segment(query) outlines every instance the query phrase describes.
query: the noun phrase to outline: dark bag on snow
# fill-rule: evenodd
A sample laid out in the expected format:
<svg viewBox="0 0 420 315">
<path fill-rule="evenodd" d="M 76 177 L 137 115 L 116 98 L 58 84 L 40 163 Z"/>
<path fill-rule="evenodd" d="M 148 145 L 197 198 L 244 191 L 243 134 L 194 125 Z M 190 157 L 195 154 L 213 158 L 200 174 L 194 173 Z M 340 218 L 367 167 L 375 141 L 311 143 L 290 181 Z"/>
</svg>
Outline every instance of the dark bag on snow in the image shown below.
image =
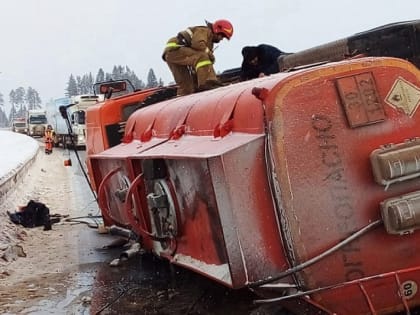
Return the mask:
<svg viewBox="0 0 420 315">
<path fill-rule="evenodd" d="M 45 204 L 31 200 L 30 200 L 26 206 L 21 209 L 23 210 L 13 213 L 8 213 L 9 217 L 12 222 L 16 224 L 20 224 L 25 227 L 30 228 L 40 226 L 44 226 L 44 230 L 51 230 L 51 223 L 49 209 Z"/>
</svg>

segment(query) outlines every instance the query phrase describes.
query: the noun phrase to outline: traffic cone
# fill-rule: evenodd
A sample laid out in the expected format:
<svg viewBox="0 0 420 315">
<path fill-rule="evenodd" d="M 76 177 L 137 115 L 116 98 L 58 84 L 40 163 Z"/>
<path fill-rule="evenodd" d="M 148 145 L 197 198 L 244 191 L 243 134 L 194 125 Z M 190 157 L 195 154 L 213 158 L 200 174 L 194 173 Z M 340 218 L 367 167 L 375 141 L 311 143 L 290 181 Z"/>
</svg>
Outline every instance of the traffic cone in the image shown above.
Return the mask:
<svg viewBox="0 0 420 315">
<path fill-rule="evenodd" d="M 72 164 L 70 156 L 70 153 L 67 149 L 65 153 L 66 154 L 64 154 L 66 158 L 64 161 L 64 166 L 72 166 Z"/>
</svg>

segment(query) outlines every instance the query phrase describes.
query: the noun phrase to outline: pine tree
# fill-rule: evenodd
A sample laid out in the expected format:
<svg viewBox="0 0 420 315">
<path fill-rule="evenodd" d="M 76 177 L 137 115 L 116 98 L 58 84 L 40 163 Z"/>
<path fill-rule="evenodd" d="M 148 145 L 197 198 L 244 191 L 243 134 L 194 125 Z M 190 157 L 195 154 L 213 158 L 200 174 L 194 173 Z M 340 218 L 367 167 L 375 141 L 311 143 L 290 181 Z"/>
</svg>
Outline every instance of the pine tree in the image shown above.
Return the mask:
<svg viewBox="0 0 420 315">
<path fill-rule="evenodd" d="M 89 93 L 89 89 L 87 79 L 87 75 L 83 75 L 83 78 L 82 76 L 79 89 L 79 93 L 82 94 L 87 94 Z"/>
<path fill-rule="evenodd" d="M 8 119 L 10 124 L 15 118 L 16 116 L 17 118 L 16 108 L 15 110 L 15 106 L 16 105 L 12 104 L 9 114 L 9 118 Z"/>
<path fill-rule="evenodd" d="M 101 67 L 98 71 L 98 74 L 97 72 L 95 83 L 101 82 L 105 81 L 105 74 L 102 68 Z"/>
<path fill-rule="evenodd" d="M 93 78 L 91 74 L 91 73 L 88 75 L 86 74 L 81 77 L 77 75 L 78 90 L 79 94 L 92 94 Z"/>
<path fill-rule="evenodd" d="M 8 126 L 8 121 L 7 116 L 5 112 L 4 101 L 3 95 L 4 94 L 0 93 L 0 127 L 4 127 Z"/>
<path fill-rule="evenodd" d="M 92 94 L 93 94 L 93 86 L 94 82 L 92 73 L 90 72 L 86 79 L 87 91 L 87 93 Z"/>
<path fill-rule="evenodd" d="M 74 96 L 78 95 L 78 88 L 77 83 L 73 75 L 74 74 L 71 74 L 68 82 L 65 95 L 68 97 Z"/>
<path fill-rule="evenodd" d="M 148 73 L 147 79 L 147 83 L 146 87 L 149 88 L 157 87 L 158 85 L 158 83 L 156 77 L 152 68 L 151 68 Z"/>
<path fill-rule="evenodd" d="M 6 113 L 5 114 L 5 110 L 3 106 L 0 106 L 0 127 L 2 127 L 3 128 L 8 126 L 9 124 Z"/>
<path fill-rule="evenodd" d="M 15 90 L 15 99 L 17 107 L 17 113 L 19 114 L 23 112 L 24 112 L 24 106 L 26 93 L 24 88 L 22 87 L 20 87 Z"/>
<path fill-rule="evenodd" d="M 113 68 L 112 75 L 112 79 L 115 80 L 120 80 L 124 78 L 124 68 L 120 65 L 118 66 L 114 66 Z"/>
<path fill-rule="evenodd" d="M 136 90 L 147 88 L 155 87 L 164 85 L 162 79 L 157 80 L 153 69 L 148 70 L 147 85 L 140 79 L 137 76 L 127 65 L 124 67 L 120 65 L 114 65 L 111 73 L 107 72 L 104 72 L 103 68 L 99 69 L 96 76 L 95 81 L 93 81 L 93 77 L 91 73 L 80 76 L 76 76 L 76 80 L 72 74 L 70 77 L 66 90 L 67 91 L 66 95 L 69 96 L 81 94 L 88 94 L 93 93 L 93 84 L 106 81 L 119 80 L 126 79 L 130 81 Z"/>
<path fill-rule="evenodd" d="M 76 76 L 77 88 L 77 94 L 75 95 L 83 94 L 82 89 L 83 88 L 82 85 L 82 80 L 81 76 Z"/>
<path fill-rule="evenodd" d="M 16 94 L 14 90 L 11 90 L 9 94 L 9 101 L 11 105 L 15 105 L 16 104 L 16 100 L 15 96 Z"/>
<path fill-rule="evenodd" d="M 127 65 L 126 67 L 125 78 L 129 80 L 133 85 L 136 90 L 140 90 L 144 88 L 145 88 L 145 86 L 144 82 L 140 80 L 134 72 L 135 71 L 131 71 Z"/>
</svg>

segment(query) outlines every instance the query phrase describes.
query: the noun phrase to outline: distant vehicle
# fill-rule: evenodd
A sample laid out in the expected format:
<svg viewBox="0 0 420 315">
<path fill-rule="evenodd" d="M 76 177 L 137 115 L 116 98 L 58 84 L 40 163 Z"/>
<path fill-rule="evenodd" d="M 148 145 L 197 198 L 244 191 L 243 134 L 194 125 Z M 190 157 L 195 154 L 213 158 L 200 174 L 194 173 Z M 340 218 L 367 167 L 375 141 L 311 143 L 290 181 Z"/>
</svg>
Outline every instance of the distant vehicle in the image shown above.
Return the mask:
<svg viewBox="0 0 420 315">
<path fill-rule="evenodd" d="M 90 106 L 94 105 L 99 102 L 103 98 L 99 95 L 78 95 L 72 97 L 71 100 L 72 100 L 71 105 L 67 109 L 70 120 L 72 131 L 73 140 L 76 147 L 85 147 L 86 143 L 86 125 L 85 121 L 86 111 Z"/>
<path fill-rule="evenodd" d="M 61 146 L 65 148 L 71 144 L 71 134 L 65 120 L 62 117 L 59 111 L 59 106 L 67 106 L 72 104 L 72 99 L 68 97 L 56 99 L 52 102 L 47 104 L 46 109 L 48 122 L 52 127 L 55 132 L 54 139 L 53 139 L 55 147 Z"/>
<path fill-rule="evenodd" d="M 64 146 L 62 147 L 74 146 L 78 148 L 85 147 L 86 143 L 86 135 L 85 112 L 88 107 L 95 104 L 103 98 L 99 95 L 76 95 L 78 96 L 67 97 L 56 99 L 54 102 L 47 104 L 47 116 L 49 124 L 51 124 L 55 132 L 54 143 L 55 146 Z M 66 106 L 69 119 L 70 126 L 68 126 L 66 120 L 61 116 L 59 108 L 62 106 Z"/>
<path fill-rule="evenodd" d="M 45 130 L 47 126 L 47 123 L 46 110 L 40 109 L 35 109 L 33 110 L 29 110 L 27 113 L 27 118 L 28 130 L 27 134 L 32 137 L 38 136 L 40 137 L 44 136 Z"/>
<path fill-rule="evenodd" d="M 22 117 L 23 118 L 15 118 L 12 123 L 12 131 L 15 132 L 25 134 L 27 134 L 28 130 L 28 127 L 26 119 Z"/>
</svg>

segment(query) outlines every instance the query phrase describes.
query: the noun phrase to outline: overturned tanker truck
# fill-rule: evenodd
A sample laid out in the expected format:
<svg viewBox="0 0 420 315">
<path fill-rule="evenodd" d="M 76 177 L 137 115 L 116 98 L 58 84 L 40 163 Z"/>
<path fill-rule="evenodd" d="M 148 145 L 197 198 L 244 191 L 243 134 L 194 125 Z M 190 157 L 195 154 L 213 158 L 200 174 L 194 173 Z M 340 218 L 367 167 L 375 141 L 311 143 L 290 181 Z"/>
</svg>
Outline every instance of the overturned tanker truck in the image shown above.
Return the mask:
<svg viewBox="0 0 420 315">
<path fill-rule="evenodd" d="M 125 92 L 128 86 L 125 82 L 100 83 L 99 89 L 109 98 L 87 109 L 87 161 L 91 183 L 96 191 L 105 224 L 129 229 L 137 235 L 144 249 L 233 289 L 248 287 L 261 295 L 260 303 L 276 303 L 294 314 L 380 314 L 409 313 L 420 304 L 420 111 L 420 20 L 386 25 L 327 45 L 279 58 L 282 73 L 175 98 L 175 87 L 171 87 Z"/>
</svg>

